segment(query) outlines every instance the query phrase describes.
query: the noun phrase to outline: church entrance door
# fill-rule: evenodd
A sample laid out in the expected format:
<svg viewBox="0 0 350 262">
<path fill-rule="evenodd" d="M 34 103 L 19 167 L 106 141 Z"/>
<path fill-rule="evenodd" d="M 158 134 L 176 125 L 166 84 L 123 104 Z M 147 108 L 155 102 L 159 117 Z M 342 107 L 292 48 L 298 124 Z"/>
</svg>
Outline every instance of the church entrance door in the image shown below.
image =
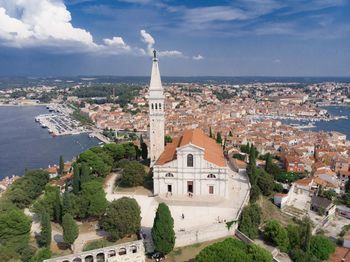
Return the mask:
<svg viewBox="0 0 350 262">
<path fill-rule="evenodd" d="M 187 181 L 187 192 L 189 193 L 193 193 L 193 181 Z"/>
<path fill-rule="evenodd" d="M 168 192 L 172 193 L 172 185 L 168 185 L 167 188 L 168 186 Z"/>
</svg>

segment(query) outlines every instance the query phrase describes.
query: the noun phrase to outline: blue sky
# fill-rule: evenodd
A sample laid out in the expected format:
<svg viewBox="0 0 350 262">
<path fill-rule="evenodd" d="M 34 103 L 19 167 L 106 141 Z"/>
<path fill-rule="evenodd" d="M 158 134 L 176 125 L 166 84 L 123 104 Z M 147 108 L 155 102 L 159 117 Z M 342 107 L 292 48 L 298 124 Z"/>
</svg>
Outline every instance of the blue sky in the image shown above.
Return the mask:
<svg viewBox="0 0 350 262">
<path fill-rule="evenodd" d="M 150 53 L 154 47 L 159 51 L 161 74 L 171 76 L 196 76 L 200 75 L 229 76 L 350 76 L 350 0 L 251 0 L 225 1 L 203 0 L 183 1 L 159 0 L 0 0 L 0 75 L 36 75 L 41 76 L 56 75 L 148 75 L 150 70 Z"/>
</svg>

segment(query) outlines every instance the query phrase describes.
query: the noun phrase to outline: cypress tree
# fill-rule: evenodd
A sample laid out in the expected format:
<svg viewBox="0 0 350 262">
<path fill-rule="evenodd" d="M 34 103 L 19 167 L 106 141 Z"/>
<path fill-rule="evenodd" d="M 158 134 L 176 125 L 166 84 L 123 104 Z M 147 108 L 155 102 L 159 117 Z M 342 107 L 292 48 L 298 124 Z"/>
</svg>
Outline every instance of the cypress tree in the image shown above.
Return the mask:
<svg viewBox="0 0 350 262">
<path fill-rule="evenodd" d="M 79 229 L 71 214 L 68 213 L 63 216 L 62 224 L 63 230 L 63 239 L 66 244 L 71 245 L 72 245 L 78 236 L 79 234 Z"/>
<path fill-rule="evenodd" d="M 146 160 L 148 156 L 148 150 L 147 145 L 143 142 L 141 145 L 141 154 L 143 159 Z"/>
<path fill-rule="evenodd" d="M 272 157 L 270 153 L 268 153 L 266 158 L 265 171 L 270 172 L 270 171 L 272 167 Z"/>
<path fill-rule="evenodd" d="M 64 172 L 64 160 L 62 155 L 60 155 L 59 160 L 59 175 L 62 176 Z"/>
<path fill-rule="evenodd" d="M 212 129 L 210 125 L 209 133 L 209 137 L 212 138 L 214 138 L 213 135 Z"/>
<path fill-rule="evenodd" d="M 81 184 L 80 177 L 80 169 L 79 165 L 75 163 L 73 166 L 74 171 L 73 178 L 73 192 L 74 194 L 78 194 L 80 191 L 81 187 L 80 182 Z"/>
<path fill-rule="evenodd" d="M 80 172 L 80 182 L 79 191 L 84 183 L 89 181 L 90 179 L 90 171 L 89 167 L 86 163 L 82 163 L 81 165 Z"/>
<path fill-rule="evenodd" d="M 62 211 L 63 215 L 67 213 L 69 213 L 73 216 L 75 214 L 72 214 L 73 209 L 73 205 L 72 200 L 68 192 L 67 191 L 63 194 L 62 207 Z"/>
<path fill-rule="evenodd" d="M 168 207 L 165 203 L 160 203 L 157 210 L 152 230 L 152 237 L 154 244 L 156 252 L 157 251 L 167 254 L 173 250 L 175 242 L 174 221 L 171 215 L 171 213 Z"/>
<path fill-rule="evenodd" d="M 53 211 L 54 221 L 57 223 L 61 223 L 62 217 L 62 207 L 60 193 L 58 189 L 55 193 L 55 199 L 53 205 Z"/>
<path fill-rule="evenodd" d="M 219 132 L 217 133 L 216 142 L 221 145 L 222 145 L 222 140 L 221 133 Z"/>
<path fill-rule="evenodd" d="M 231 129 L 229 132 L 229 136 L 232 137 L 233 135 Z"/>
<path fill-rule="evenodd" d="M 39 245 L 42 247 L 50 247 L 51 241 L 51 225 L 49 215 L 45 212 L 44 211 L 41 215 L 41 232 L 39 241 Z"/>
</svg>

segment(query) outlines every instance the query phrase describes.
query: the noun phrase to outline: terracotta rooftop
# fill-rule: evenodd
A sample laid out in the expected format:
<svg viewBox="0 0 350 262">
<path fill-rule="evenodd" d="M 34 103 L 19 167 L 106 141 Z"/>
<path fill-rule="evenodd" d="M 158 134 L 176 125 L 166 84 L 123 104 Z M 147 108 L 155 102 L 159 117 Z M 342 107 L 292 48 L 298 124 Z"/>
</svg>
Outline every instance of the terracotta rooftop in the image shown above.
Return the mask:
<svg viewBox="0 0 350 262">
<path fill-rule="evenodd" d="M 211 163 L 212 163 L 218 166 L 226 166 L 226 163 L 221 146 L 217 144 L 215 140 L 205 135 L 203 131 L 199 129 L 189 129 L 184 131 L 182 136 L 173 139 L 173 142 L 167 145 L 166 146 L 164 151 L 156 163 L 156 165 L 162 165 L 168 162 L 172 161 L 176 159 L 176 149 L 184 146 L 190 144 L 197 146 L 204 149 L 204 159 Z"/>
<path fill-rule="evenodd" d="M 350 262 L 350 249 L 343 247 L 337 247 L 335 251 L 330 257 L 327 261 L 330 262 Z"/>
</svg>

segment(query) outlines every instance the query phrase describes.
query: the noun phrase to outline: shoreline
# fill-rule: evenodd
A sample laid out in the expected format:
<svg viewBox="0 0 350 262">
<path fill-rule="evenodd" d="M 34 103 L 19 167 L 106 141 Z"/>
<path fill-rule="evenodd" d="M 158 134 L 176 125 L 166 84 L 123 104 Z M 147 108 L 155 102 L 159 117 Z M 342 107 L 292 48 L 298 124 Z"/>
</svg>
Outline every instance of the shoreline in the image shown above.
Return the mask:
<svg viewBox="0 0 350 262">
<path fill-rule="evenodd" d="M 0 103 L 0 107 L 26 107 L 41 106 L 47 106 L 50 104 L 45 103 L 47 104 L 6 104 Z"/>
</svg>

